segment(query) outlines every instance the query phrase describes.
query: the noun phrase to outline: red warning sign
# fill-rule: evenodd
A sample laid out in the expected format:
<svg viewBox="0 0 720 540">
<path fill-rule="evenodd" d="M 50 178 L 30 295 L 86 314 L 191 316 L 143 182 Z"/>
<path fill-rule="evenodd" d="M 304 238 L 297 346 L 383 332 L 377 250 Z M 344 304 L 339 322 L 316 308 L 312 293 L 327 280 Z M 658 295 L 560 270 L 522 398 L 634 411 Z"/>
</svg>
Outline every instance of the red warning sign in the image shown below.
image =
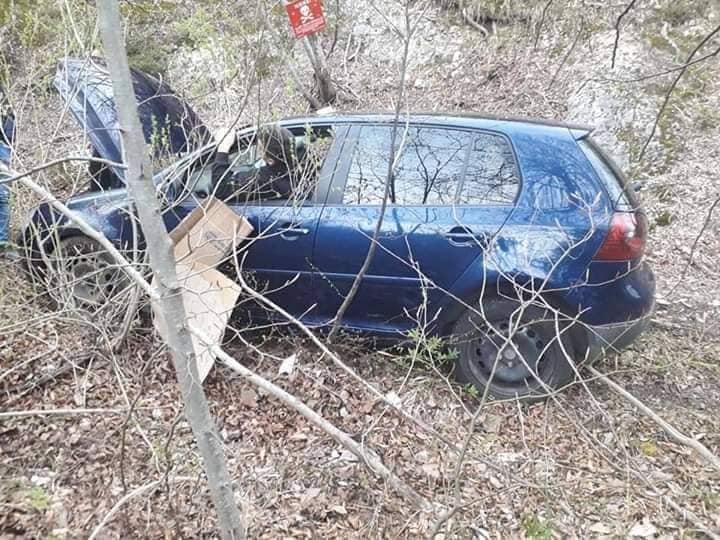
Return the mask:
<svg viewBox="0 0 720 540">
<path fill-rule="evenodd" d="M 287 13 L 296 38 L 302 38 L 320 31 L 326 27 L 326 22 L 322 6 L 321 0 L 294 0 L 286 4 Z"/>
</svg>

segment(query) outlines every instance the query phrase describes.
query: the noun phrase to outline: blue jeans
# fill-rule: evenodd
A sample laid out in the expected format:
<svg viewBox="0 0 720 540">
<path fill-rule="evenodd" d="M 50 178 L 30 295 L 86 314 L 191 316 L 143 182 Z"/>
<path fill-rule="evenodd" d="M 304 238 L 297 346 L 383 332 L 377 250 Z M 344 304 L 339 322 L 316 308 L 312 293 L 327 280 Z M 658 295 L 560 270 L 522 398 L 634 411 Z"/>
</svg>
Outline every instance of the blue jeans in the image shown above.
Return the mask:
<svg viewBox="0 0 720 540">
<path fill-rule="evenodd" d="M 6 184 L 0 184 L 0 244 L 5 243 L 9 241 L 10 209 L 10 187 Z M 11 156 L 11 149 L 0 136 L 0 181 L 10 176 L 9 163 Z"/>
<path fill-rule="evenodd" d="M 10 189 L 8 185 L 4 184 L 0 184 L 0 244 L 8 242 L 9 240 L 10 210 Z"/>
</svg>

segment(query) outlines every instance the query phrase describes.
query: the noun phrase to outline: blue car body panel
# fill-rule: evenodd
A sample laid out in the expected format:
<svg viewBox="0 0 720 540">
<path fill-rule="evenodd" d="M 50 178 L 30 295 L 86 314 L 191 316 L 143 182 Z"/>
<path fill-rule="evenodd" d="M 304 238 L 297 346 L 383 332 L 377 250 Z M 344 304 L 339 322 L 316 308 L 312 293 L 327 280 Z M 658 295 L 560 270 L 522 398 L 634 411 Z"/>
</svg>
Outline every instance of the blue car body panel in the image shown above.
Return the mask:
<svg viewBox="0 0 720 540">
<path fill-rule="evenodd" d="M 346 327 L 385 334 L 402 334 L 418 323 L 428 323 L 436 333 L 447 334 L 466 304 L 476 302 L 483 292 L 490 293 L 513 283 L 540 290 L 565 310 L 590 326 L 610 325 L 645 317 L 652 309 L 655 285 L 651 271 L 641 262 L 593 262 L 593 256 L 605 240 L 614 208 L 594 169 L 576 142 L 589 131 L 580 127 L 535 122 L 466 116 L 416 115 L 409 118 L 412 125 L 480 130 L 500 134 L 510 141 L 519 170 L 521 186 L 513 204 L 492 206 L 387 206 L 375 257 L 343 322 Z M 321 324 L 331 321 L 363 263 L 380 213 L 379 207 L 343 205 L 339 197 L 346 178 L 342 158 L 352 148 L 351 136 L 334 147 L 323 191 L 305 205 L 295 207 L 272 204 L 235 206 L 264 237 L 244 247 L 237 259 L 269 290 L 269 298 L 308 323 Z M 119 246 L 127 248 L 132 239 L 124 190 L 75 198 L 68 204 Z M 353 115 L 286 119 L 280 123 L 287 126 L 328 125 L 340 128 L 392 122 L 391 115 Z M 48 230 L 44 223 L 59 223 L 62 235 L 73 234 L 74 227 L 47 206 L 40 207 L 31 220 L 40 230 Z M 175 208 L 165 215 L 169 230 L 198 203 L 178 200 Z M 452 232 L 459 228 L 471 228 L 469 237 L 453 242 Z"/>
</svg>

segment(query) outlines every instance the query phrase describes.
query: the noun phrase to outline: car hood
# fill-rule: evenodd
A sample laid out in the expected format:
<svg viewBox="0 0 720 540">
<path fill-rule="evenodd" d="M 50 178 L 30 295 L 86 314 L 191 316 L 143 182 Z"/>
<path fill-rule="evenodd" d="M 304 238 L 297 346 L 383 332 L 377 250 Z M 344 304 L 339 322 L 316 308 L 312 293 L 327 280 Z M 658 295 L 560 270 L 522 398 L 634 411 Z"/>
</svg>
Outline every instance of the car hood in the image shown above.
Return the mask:
<svg viewBox="0 0 720 540">
<path fill-rule="evenodd" d="M 54 82 L 55 87 L 87 134 L 98 155 L 103 158 L 118 163 L 122 162 L 122 144 L 111 79 L 103 60 L 96 58 L 82 59 L 68 58 L 59 62 Z M 138 104 L 138 111 L 146 142 L 151 146 L 154 157 L 179 155 L 211 140 L 211 133 L 190 106 L 183 100 L 175 95 L 167 84 L 139 70 L 131 69 L 134 89 Z M 122 168 L 113 167 L 115 175 L 124 182 L 125 174 Z"/>
</svg>

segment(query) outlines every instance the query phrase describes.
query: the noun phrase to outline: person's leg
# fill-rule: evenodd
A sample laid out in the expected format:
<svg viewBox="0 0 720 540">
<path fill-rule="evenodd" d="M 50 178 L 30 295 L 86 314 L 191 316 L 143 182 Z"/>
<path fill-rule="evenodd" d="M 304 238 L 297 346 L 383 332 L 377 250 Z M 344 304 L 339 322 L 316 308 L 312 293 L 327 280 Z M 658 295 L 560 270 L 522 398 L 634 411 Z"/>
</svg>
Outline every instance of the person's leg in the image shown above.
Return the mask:
<svg viewBox="0 0 720 540">
<path fill-rule="evenodd" d="M 10 220 L 10 190 L 8 186 L 4 184 L 0 184 L 0 246 L 8 244 L 10 231 L 9 232 Z"/>
</svg>

